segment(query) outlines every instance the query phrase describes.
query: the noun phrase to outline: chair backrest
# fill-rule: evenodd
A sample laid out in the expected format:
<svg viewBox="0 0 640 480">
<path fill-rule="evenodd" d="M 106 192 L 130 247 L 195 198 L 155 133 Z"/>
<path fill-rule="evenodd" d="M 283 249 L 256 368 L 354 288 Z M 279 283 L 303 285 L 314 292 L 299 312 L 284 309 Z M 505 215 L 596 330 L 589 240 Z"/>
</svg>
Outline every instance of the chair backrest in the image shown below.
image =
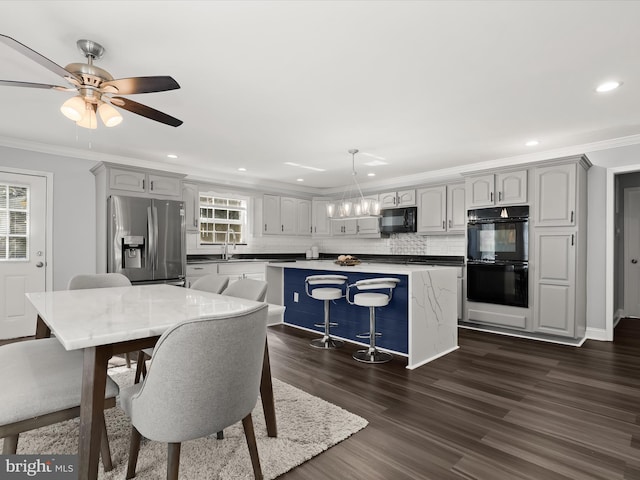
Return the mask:
<svg viewBox="0 0 640 480">
<path fill-rule="evenodd" d="M 131 414 L 132 422 L 143 436 L 152 440 L 170 443 L 181 442 L 209 435 L 222 430 L 245 417 L 256 405 L 260 383 L 266 335 L 267 305 L 263 304 L 240 314 L 219 316 L 182 322 L 166 331 L 155 346 L 150 369 L 139 392 L 131 397 Z"/>
<path fill-rule="evenodd" d="M 76 275 L 70 279 L 68 286 L 68 290 L 85 289 L 116 287 L 131 286 L 130 280 L 125 276 L 119 273 L 106 273 L 102 274 L 84 274 Z"/>
<path fill-rule="evenodd" d="M 215 274 L 210 274 L 199 278 L 191 284 L 190 288 L 198 290 L 205 291 L 212 293 L 220 293 L 228 286 L 229 280 L 227 276 Z"/>
<path fill-rule="evenodd" d="M 352 299 L 353 297 L 352 288 L 357 291 L 370 290 L 387 290 L 388 301 L 390 301 L 393 295 L 393 291 L 399 282 L 400 284 L 400 278 L 382 277 L 380 278 L 372 278 L 359 280 L 347 286 L 346 299 L 349 304 L 354 304 Z"/>
<path fill-rule="evenodd" d="M 221 294 L 261 302 L 265 300 L 267 289 L 267 282 L 265 281 L 250 279 L 240 279 L 230 284 Z"/>
<path fill-rule="evenodd" d="M 327 274 L 325 275 L 313 275 L 305 277 L 305 291 L 308 296 L 312 296 L 312 291 L 316 288 L 338 288 L 343 289 L 344 283 L 345 285 L 349 277 L 342 275 Z"/>
</svg>

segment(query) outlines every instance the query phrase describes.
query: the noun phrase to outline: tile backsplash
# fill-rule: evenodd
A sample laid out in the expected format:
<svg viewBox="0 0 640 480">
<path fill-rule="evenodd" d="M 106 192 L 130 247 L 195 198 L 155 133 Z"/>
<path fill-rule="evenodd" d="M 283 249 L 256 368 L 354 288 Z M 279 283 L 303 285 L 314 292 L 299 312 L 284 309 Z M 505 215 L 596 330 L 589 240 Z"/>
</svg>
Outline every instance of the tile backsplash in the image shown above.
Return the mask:
<svg viewBox="0 0 640 480">
<path fill-rule="evenodd" d="M 251 238 L 247 245 L 229 246 L 229 253 L 303 253 L 313 245 L 318 246 L 321 253 L 350 254 L 348 253 L 399 255 L 432 255 L 465 256 L 465 235 L 440 235 L 426 236 L 402 233 L 393 235 L 388 238 L 351 238 L 319 237 L 314 239 L 306 237 L 284 236 L 261 236 Z M 187 239 L 188 249 L 188 254 L 218 254 L 222 253 L 222 247 L 217 245 L 213 246 L 196 248 L 197 235 L 189 234 Z"/>
</svg>

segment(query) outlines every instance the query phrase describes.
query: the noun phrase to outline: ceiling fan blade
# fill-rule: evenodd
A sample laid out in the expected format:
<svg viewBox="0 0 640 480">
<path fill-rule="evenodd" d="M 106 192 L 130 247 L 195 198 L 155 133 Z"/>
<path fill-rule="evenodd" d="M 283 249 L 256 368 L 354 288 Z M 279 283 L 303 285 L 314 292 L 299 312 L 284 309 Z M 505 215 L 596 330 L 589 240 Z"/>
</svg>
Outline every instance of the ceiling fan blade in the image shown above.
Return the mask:
<svg viewBox="0 0 640 480">
<path fill-rule="evenodd" d="M 150 76 L 148 77 L 137 77 L 117 79 L 105 82 L 101 84 L 101 89 L 107 92 L 120 94 L 123 95 L 143 93 L 159 92 L 171 90 L 180 88 L 180 86 L 171 76 Z"/>
<path fill-rule="evenodd" d="M 36 83 L 28 82 L 14 81 L 4 80 L 0 80 L 0 86 L 7 86 L 24 87 L 31 88 L 52 89 L 62 91 L 76 91 L 75 87 L 65 87 L 56 85 Z"/>
<path fill-rule="evenodd" d="M 5 35 L 0 34 L 0 41 L 9 47 L 12 48 L 47 69 L 64 78 L 73 78 L 82 83 L 82 79 L 73 74 L 54 62 L 14 39 Z"/>
<path fill-rule="evenodd" d="M 112 104 L 126 110 L 131 112 L 170 126 L 177 127 L 184 123 L 183 121 L 147 106 L 122 97 L 114 97 L 110 99 Z"/>
</svg>

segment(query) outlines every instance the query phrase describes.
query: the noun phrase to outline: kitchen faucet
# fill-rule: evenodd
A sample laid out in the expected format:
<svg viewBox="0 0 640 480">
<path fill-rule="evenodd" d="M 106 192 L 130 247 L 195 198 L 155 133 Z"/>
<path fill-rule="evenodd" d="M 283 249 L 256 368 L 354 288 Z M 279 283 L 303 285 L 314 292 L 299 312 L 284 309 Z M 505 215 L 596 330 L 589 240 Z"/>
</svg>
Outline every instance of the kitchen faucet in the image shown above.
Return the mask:
<svg viewBox="0 0 640 480">
<path fill-rule="evenodd" d="M 223 260 L 227 260 L 231 258 L 233 254 L 229 254 L 228 249 L 229 239 L 229 235 L 232 234 L 233 236 L 233 247 L 235 251 L 236 245 L 236 232 L 231 229 L 228 229 L 225 233 L 225 241 L 223 247 Z"/>
</svg>

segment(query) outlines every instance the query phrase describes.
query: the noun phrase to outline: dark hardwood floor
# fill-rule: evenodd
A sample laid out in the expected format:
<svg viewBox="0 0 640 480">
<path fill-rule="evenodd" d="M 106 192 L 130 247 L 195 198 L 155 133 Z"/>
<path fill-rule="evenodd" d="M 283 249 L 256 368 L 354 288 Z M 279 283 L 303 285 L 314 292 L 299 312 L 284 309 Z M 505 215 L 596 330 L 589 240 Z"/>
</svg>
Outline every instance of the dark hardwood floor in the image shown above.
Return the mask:
<svg viewBox="0 0 640 480">
<path fill-rule="evenodd" d="M 269 342 L 273 376 L 366 418 L 370 423 L 365 429 L 281 477 L 285 480 L 312 479 L 425 479 L 436 480 L 459 479 L 497 480 L 541 479 L 640 479 L 640 320 L 625 319 L 615 328 L 615 342 L 588 341 L 580 348 L 557 345 L 461 329 L 459 333 L 460 350 L 412 371 L 405 369 L 406 360 L 399 357 L 384 365 L 365 365 L 351 359 L 353 344 L 334 351 L 321 351 L 308 346 L 309 333 L 285 326 L 270 327 Z"/>
</svg>

